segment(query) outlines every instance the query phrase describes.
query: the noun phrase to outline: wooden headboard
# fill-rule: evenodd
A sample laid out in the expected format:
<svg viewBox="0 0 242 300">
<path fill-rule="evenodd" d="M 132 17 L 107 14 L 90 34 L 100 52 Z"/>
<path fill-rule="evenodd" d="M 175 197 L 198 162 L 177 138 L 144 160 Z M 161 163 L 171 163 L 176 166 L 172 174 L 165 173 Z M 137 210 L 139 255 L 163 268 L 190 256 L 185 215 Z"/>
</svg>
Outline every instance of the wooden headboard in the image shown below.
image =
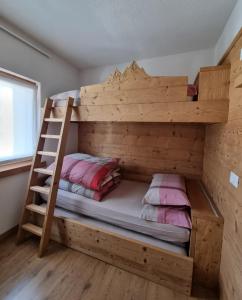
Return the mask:
<svg viewBox="0 0 242 300">
<path fill-rule="evenodd" d="M 179 102 L 187 100 L 187 88 L 188 80 L 187 76 L 151 76 L 146 73 L 143 68 L 139 67 L 136 62 L 134 62 L 121 73 L 117 68 L 114 73 L 110 75 L 106 81 L 102 83 L 83 87 L 80 88 L 81 104 L 89 106 L 92 105 L 125 105 L 138 104 L 148 104 L 172 102 Z"/>
</svg>

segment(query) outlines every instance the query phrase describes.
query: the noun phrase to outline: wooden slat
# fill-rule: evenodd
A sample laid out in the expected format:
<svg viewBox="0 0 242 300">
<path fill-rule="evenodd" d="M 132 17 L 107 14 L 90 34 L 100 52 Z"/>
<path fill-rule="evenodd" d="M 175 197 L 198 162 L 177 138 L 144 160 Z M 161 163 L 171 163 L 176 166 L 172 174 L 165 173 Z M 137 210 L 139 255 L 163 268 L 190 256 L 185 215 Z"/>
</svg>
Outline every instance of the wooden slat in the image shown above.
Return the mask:
<svg viewBox="0 0 242 300">
<path fill-rule="evenodd" d="M 31 190 L 35 192 L 42 193 L 48 195 L 49 195 L 50 191 L 50 188 L 48 187 L 35 186 L 31 186 L 30 189 Z"/>
<path fill-rule="evenodd" d="M 57 153 L 56 152 L 42 151 L 38 151 L 37 153 L 38 155 L 47 156 L 56 157 L 57 155 Z"/>
<path fill-rule="evenodd" d="M 34 171 L 38 173 L 49 175 L 53 175 L 53 170 L 48 169 L 44 168 L 35 168 Z"/>
<path fill-rule="evenodd" d="M 142 89 L 142 93 L 140 89 L 127 90 L 123 91 L 118 89 L 114 91 L 106 91 L 108 92 L 103 91 L 91 93 L 90 91 L 85 95 L 84 93 L 82 96 L 81 105 L 103 105 L 126 104 L 151 104 L 159 102 L 173 102 L 186 101 L 187 97 L 187 86 L 173 86 L 171 87 L 167 86 L 156 88 Z"/>
<path fill-rule="evenodd" d="M 45 123 L 46 122 L 61 123 L 63 122 L 63 119 L 59 118 L 44 118 Z"/>
<path fill-rule="evenodd" d="M 98 121 L 127 122 L 141 122 L 178 123 L 222 123 L 227 121 L 228 115 L 228 109 L 229 105 L 228 100 L 201 101 L 189 101 L 181 102 L 159 103 L 148 104 L 108 105 L 87 105 L 89 106 L 82 105 L 75 108 L 73 110 L 71 121 L 81 122 L 82 121 Z M 61 117 L 64 113 L 64 109 L 61 107 L 56 107 L 51 113 L 56 117 Z"/>
<path fill-rule="evenodd" d="M 41 134 L 41 138 L 52 139 L 60 139 L 60 135 L 56 135 L 46 134 Z"/>
<path fill-rule="evenodd" d="M 38 213 L 42 215 L 45 215 L 46 213 L 46 208 L 42 206 L 34 204 L 30 204 L 26 206 L 26 209 L 30 210 L 30 211 Z"/>
<path fill-rule="evenodd" d="M 22 227 L 25 230 L 36 235 L 41 237 L 42 236 L 42 232 L 43 232 L 41 227 L 35 225 L 30 223 L 25 223 L 27 224 L 23 224 Z"/>
</svg>

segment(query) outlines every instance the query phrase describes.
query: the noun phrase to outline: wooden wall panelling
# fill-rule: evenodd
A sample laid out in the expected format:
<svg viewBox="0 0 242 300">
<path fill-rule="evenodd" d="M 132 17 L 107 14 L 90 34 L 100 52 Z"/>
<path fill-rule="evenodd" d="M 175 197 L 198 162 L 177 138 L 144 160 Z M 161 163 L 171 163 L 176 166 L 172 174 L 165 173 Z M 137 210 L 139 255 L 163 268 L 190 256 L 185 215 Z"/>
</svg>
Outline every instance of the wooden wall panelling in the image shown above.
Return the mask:
<svg viewBox="0 0 242 300">
<path fill-rule="evenodd" d="M 89 153 L 95 155 L 120 157 L 123 176 L 130 179 L 150 180 L 153 173 L 158 172 L 169 172 L 185 174 L 189 177 L 199 178 L 202 173 L 203 150 L 204 144 L 204 127 L 200 125 L 187 125 L 179 124 L 173 125 L 169 124 L 149 123 L 135 123 L 81 122 L 79 128 L 79 151 Z"/>
<path fill-rule="evenodd" d="M 242 184 L 236 189 L 229 184 L 229 174 L 231 170 L 241 177 L 242 173 L 242 89 L 234 87 L 234 82 L 241 72 L 240 51 L 242 47 L 242 30 L 235 39 L 235 41 L 222 62 L 225 64 L 231 64 L 229 97 L 230 99 L 229 108 L 228 123 L 221 125 L 208 125 L 206 129 L 206 140 L 205 145 L 203 181 L 210 194 L 218 207 L 224 218 L 224 228 L 222 254 L 220 272 L 220 295 L 221 299 L 242 299 L 242 288 L 241 284 L 242 278 L 242 253 L 241 249 L 242 239 L 242 213 L 241 209 L 242 203 Z"/>
</svg>

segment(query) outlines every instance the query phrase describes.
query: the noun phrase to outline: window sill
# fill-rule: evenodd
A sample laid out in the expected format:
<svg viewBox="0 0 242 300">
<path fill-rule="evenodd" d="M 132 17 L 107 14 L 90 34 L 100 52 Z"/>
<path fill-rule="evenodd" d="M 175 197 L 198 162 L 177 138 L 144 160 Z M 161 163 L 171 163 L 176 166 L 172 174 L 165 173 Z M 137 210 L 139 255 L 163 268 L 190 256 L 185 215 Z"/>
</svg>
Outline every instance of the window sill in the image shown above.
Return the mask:
<svg viewBox="0 0 242 300">
<path fill-rule="evenodd" d="M 0 178 L 1 178 L 14 175 L 25 172 L 30 170 L 32 162 L 32 160 L 28 160 L 24 161 L 21 161 L 7 164 L 3 165 L 0 165 Z"/>
</svg>

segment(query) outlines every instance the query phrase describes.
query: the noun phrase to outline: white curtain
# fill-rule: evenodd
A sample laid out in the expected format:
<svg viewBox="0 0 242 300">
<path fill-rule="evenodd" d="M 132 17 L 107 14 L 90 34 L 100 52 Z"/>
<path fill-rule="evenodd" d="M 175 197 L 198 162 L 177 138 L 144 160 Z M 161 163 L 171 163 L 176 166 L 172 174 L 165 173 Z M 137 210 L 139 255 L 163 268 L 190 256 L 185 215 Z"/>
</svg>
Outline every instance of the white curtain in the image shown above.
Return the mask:
<svg viewBox="0 0 242 300">
<path fill-rule="evenodd" d="M 28 157 L 33 155 L 36 143 L 38 121 L 37 108 L 37 87 L 36 85 L 19 80 L 5 77 L 0 75 L 0 163 Z"/>
</svg>

